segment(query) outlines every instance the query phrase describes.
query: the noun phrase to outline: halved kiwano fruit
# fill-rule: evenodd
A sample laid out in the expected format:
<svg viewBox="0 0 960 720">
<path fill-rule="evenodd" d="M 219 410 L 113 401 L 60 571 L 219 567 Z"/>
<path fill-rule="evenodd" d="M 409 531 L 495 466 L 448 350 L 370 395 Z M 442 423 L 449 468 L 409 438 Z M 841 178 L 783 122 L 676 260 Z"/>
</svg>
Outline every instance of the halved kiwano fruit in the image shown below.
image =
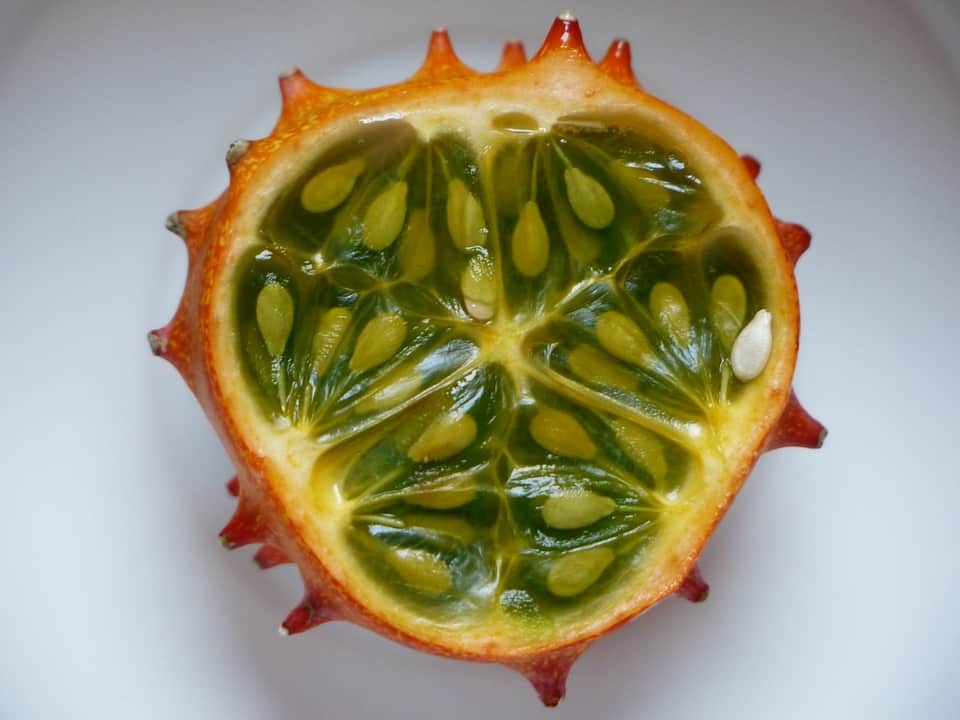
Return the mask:
<svg viewBox="0 0 960 720">
<path fill-rule="evenodd" d="M 691 119 L 642 91 L 630 70 L 628 44 L 618 40 L 600 64 L 589 61 L 575 19 L 562 15 L 532 61 L 512 42 L 498 71 L 480 75 L 459 63 L 444 32 L 435 32 L 424 68 L 402 85 L 360 92 L 323 89 L 296 72 L 280 79 L 285 104 L 275 131 L 265 140 L 233 143 L 228 154 L 231 186 L 204 209 L 173 214 L 169 227 L 186 238 L 190 263 L 185 295 L 172 324 L 151 334 L 153 349 L 176 364 L 207 411 L 237 465 L 238 510 L 221 535 L 227 546 L 261 543 L 256 559 L 264 568 L 292 560 L 302 572 L 307 595 L 282 625 L 290 634 L 340 618 L 437 654 L 504 663 L 528 676 L 547 705 L 561 699 L 568 668 L 591 641 L 674 592 L 699 601 L 707 592 L 694 561 L 760 453 L 771 446 L 820 444 L 823 428 L 804 413 L 790 391 L 798 338 L 798 308 L 792 265 L 810 240 L 803 228 L 773 220 L 754 181 L 758 167 Z"/>
</svg>

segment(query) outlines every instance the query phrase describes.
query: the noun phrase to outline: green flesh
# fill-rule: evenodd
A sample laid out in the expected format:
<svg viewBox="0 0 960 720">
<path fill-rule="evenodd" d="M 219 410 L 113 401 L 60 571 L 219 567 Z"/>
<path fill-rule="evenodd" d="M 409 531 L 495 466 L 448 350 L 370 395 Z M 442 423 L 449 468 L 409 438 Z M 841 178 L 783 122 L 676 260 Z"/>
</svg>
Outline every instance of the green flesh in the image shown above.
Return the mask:
<svg viewBox="0 0 960 720">
<path fill-rule="evenodd" d="M 729 349 L 738 331 L 765 304 L 762 277 L 741 249 L 743 238 L 717 231 L 722 213 L 684 158 L 633 132 L 580 117 L 558 122 L 547 133 L 511 132 L 524 124 L 511 117 L 494 126 L 504 132 L 476 153 L 467 137 L 437 133 L 428 142 L 403 120 L 371 122 L 328 150 L 275 200 L 260 229 L 259 244 L 240 261 L 235 292 L 237 336 L 244 369 L 264 413 L 329 447 L 317 462 L 313 494 L 328 497 L 331 483 L 346 509 L 341 531 L 358 564 L 397 601 L 439 625 L 499 612 L 532 633 L 548 634 L 568 616 L 600 603 L 624 575 L 641 568 L 669 510 L 699 471 L 692 425 L 709 435 L 714 409 L 734 401 L 743 386 L 729 373 Z"/>
</svg>

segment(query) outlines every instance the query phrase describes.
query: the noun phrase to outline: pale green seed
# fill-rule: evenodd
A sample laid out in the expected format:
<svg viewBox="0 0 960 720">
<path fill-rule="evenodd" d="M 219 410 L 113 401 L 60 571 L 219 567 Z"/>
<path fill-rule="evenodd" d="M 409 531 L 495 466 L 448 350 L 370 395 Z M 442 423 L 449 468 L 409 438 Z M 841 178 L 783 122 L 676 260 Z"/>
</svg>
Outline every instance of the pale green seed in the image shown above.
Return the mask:
<svg viewBox="0 0 960 720">
<path fill-rule="evenodd" d="M 590 459 L 596 454 L 597 449 L 590 437 L 577 420 L 570 414 L 559 410 L 548 408 L 537 413 L 530 422 L 530 432 L 536 442 L 543 448 L 552 453 L 563 456 Z"/>
<path fill-rule="evenodd" d="M 324 374 L 328 368 L 334 356 L 334 352 L 340 343 L 350 323 L 351 313 L 349 309 L 341 307 L 336 307 L 328 310 L 322 315 L 313 339 L 312 348 L 315 371 L 320 375 Z"/>
<path fill-rule="evenodd" d="M 654 174 L 640 168 L 629 167 L 619 162 L 612 162 L 610 166 L 612 172 L 635 203 L 641 207 L 647 209 L 658 208 L 668 205 L 670 200 L 670 192 L 658 182 L 657 178 Z"/>
<path fill-rule="evenodd" d="M 281 283 L 272 282 L 265 285 L 258 294 L 256 305 L 256 321 L 262 337 L 271 356 L 275 357 L 281 354 L 284 350 L 292 329 L 294 320 L 294 305 L 292 297 L 288 291 Z"/>
<path fill-rule="evenodd" d="M 495 267 L 491 259 L 483 252 L 477 252 L 470 259 L 461 277 L 461 288 L 467 312 L 476 319 L 486 320 L 492 317 L 495 311 L 497 295 L 496 288 Z"/>
<path fill-rule="evenodd" d="M 469 190 L 461 179 L 455 178 L 449 182 L 446 210 L 448 228 L 454 244 L 460 249 L 466 249 L 470 247 L 481 246 L 485 244 L 488 231 L 486 226 L 482 207 L 478 199 Z"/>
<path fill-rule="evenodd" d="M 618 311 L 608 311 L 598 317 L 596 325 L 596 336 L 601 346 L 610 354 L 623 361 L 640 367 L 649 368 L 655 363 L 656 357 L 646 336 L 633 320 Z"/>
<path fill-rule="evenodd" d="M 396 548 L 389 551 L 387 555 L 387 561 L 394 571 L 410 586 L 422 592 L 429 594 L 441 594 L 449 591 L 452 583 L 452 577 L 449 567 L 437 556 L 424 550 L 405 548 Z"/>
<path fill-rule="evenodd" d="M 559 597 L 571 597 L 582 593 L 597 581 L 614 560 L 614 553 L 609 547 L 600 547 L 576 552 L 565 555 L 552 564 L 547 576 L 547 588 L 553 594 Z"/>
<path fill-rule="evenodd" d="M 577 376 L 590 383 L 597 383 L 627 389 L 634 389 L 636 385 L 636 380 L 630 372 L 615 362 L 605 353 L 589 345 L 579 345 L 570 352 L 569 359 L 570 367 Z"/>
<path fill-rule="evenodd" d="M 405 494 L 404 500 L 411 504 L 432 509 L 443 510 L 460 507 L 470 502 L 476 495 L 477 489 L 475 477 L 468 475 L 463 475 L 442 479 L 441 481 L 419 486 Z"/>
<path fill-rule="evenodd" d="M 474 527 L 468 522 L 462 518 L 445 514 L 431 513 L 405 515 L 404 522 L 407 527 L 421 530 L 438 537 L 443 541 L 453 540 L 461 544 L 466 545 L 474 541 L 476 534 Z"/>
<path fill-rule="evenodd" d="M 435 239 L 429 224 L 428 216 L 424 209 L 416 209 L 411 212 L 407 228 L 401 238 L 398 253 L 398 260 L 401 271 L 405 278 L 414 281 L 421 280 L 431 272 L 435 263 Z"/>
<path fill-rule="evenodd" d="M 565 530 L 586 527 L 611 514 L 616 509 L 616 502 L 611 498 L 586 490 L 569 490 L 549 497 L 543 505 L 542 514 L 545 524 L 555 529 Z"/>
<path fill-rule="evenodd" d="M 665 282 L 660 282 L 655 285 L 651 291 L 649 304 L 650 310 L 661 333 L 670 338 L 674 344 L 684 346 L 689 345 L 691 334 L 691 327 L 688 307 L 682 293 L 672 284 Z"/>
<path fill-rule="evenodd" d="M 744 287 L 738 278 L 732 275 L 722 275 L 715 281 L 711 290 L 710 309 L 711 322 L 716 330 L 723 347 L 729 352 L 738 334 L 742 328 L 746 315 L 746 295 Z"/>
<path fill-rule="evenodd" d="M 477 429 L 476 423 L 471 415 L 446 412 L 435 418 L 408 450 L 408 457 L 415 462 L 427 462 L 446 459 L 458 454 L 468 447 L 476 439 Z"/>
<path fill-rule="evenodd" d="M 341 164 L 324 169 L 315 175 L 302 189 L 300 198 L 302 206 L 309 212 L 318 213 L 326 212 L 339 206 L 351 193 L 358 177 L 364 168 L 365 164 L 363 158 L 355 158 Z"/>
<path fill-rule="evenodd" d="M 364 215 L 363 224 L 364 229 L 362 239 L 364 245 L 372 250 L 378 251 L 384 249 L 394 242 L 402 230 L 407 210 L 406 200 L 408 187 L 406 182 L 398 181 L 392 183 L 370 203 Z"/>
<path fill-rule="evenodd" d="M 349 365 L 350 369 L 354 372 L 364 372 L 380 365 L 392 357 L 401 346 L 406 336 L 407 328 L 406 323 L 403 318 L 395 314 L 385 314 L 373 318 L 362 330 L 357 340 Z"/>
<path fill-rule="evenodd" d="M 421 387 L 422 380 L 416 370 L 410 370 L 393 373 L 379 384 L 377 388 L 362 398 L 357 404 L 355 410 L 359 414 L 364 414 L 393 407 L 414 396 Z"/>
<path fill-rule="evenodd" d="M 511 245 L 513 262 L 519 273 L 529 277 L 534 277 L 538 275 L 546 268 L 549 252 L 549 238 L 537 203 L 529 200 L 523 207 L 513 233 Z"/>
<path fill-rule="evenodd" d="M 597 180 L 577 168 L 566 168 L 564 175 L 568 200 L 577 217 L 586 225 L 595 229 L 602 229 L 608 226 L 614 220 L 615 210 L 613 202 L 609 194 Z"/>
<path fill-rule="evenodd" d="M 646 468 L 656 483 L 661 485 L 667 474 L 668 468 L 662 443 L 660 439 L 653 433 L 643 428 L 620 421 L 614 421 L 612 425 L 618 442 L 624 451 L 633 461 Z"/>
</svg>

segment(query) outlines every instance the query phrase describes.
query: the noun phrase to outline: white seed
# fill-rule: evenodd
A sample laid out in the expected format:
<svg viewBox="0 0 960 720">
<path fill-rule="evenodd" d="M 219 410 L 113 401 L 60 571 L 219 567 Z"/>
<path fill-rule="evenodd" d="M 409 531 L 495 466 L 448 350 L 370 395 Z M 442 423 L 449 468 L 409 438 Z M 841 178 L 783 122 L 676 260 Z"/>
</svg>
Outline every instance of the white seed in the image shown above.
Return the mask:
<svg viewBox="0 0 960 720">
<path fill-rule="evenodd" d="M 567 168 L 564 174 L 568 200 L 577 217 L 586 225 L 595 229 L 602 229 L 608 226 L 614 220 L 615 210 L 613 202 L 606 190 L 597 180 L 577 168 Z"/>
<path fill-rule="evenodd" d="M 417 372 L 412 369 L 406 372 L 391 373 L 390 377 L 384 379 L 374 391 L 368 394 L 357 403 L 355 410 L 358 414 L 364 414 L 393 407 L 403 402 L 416 394 L 420 387 L 422 382 L 421 378 Z"/>
<path fill-rule="evenodd" d="M 607 547 L 600 547 L 567 554 L 554 562 L 547 575 L 547 588 L 553 594 L 560 597 L 572 597 L 583 592 L 596 582 L 613 561 L 615 556 L 612 550 Z"/>
<path fill-rule="evenodd" d="M 326 311 L 321 318 L 314 336 L 312 346 L 315 370 L 320 375 L 325 373 L 333 359 L 333 355 L 348 327 L 351 319 L 351 313 L 349 309 L 342 307 L 335 307 Z"/>
<path fill-rule="evenodd" d="M 589 345 L 584 344 L 576 347 L 570 353 L 568 361 L 573 372 L 582 379 L 590 383 L 595 383 L 627 389 L 634 389 L 637 381 L 629 371 L 615 362 L 605 353 Z"/>
<path fill-rule="evenodd" d="M 407 229 L 401 238 L 398 253 L 398 260 L 401 271 L 406 278 L 414 281 L 419 280 L 427 276 L 433 268 L 435 263 L 435 239 L 429 224 L 429 219 L 424 209 L 416 209 L 410 213 Z"/>
<path fill-rule="evenodd" d="M 449 181 L 446 211 L 448 228 L 454 244 L 461 250 L 471 247 L 481 246 L 485 244 L 488 231 L 486 227 L 482 206 L 476 196 L 471 193 L 461 179 L 457 178 Z"/>
<path fill-rule="evenodd" d="M 596 335 L 601 346 L 610 354 L 623 361 L 640 367 L 649 368 L 655 363 L 656 357 L 651 348 L 646 336 L 633 320 L 621 313 L 614 311 L 608 311 L 598 317 L 596 325 Z"/>
<path fill-rule="evenodd" d="M 470 502 L 476 495 L 477 489 L 475 477 L 468 475 L 462 475 L 449 478 L 444 478 L 440 481 L 419 486 L 404 495 L 404 500 L 411 504 L 432 509 L 444 510 L 460 507 Z"/>
<path fill-rule="evenodd" d="M 406 336 L 407 328 L 406 323 L 403 318 L 395 314 L 384 314 L 371 319 L 361 332 L 357 340 L 349 365 L 350 369 L 354 372 L 364 372 L 380 365 L 392 357 L 401 346 Z"/>
<path fill-rule="evenodd" d="M 261 289 L 257 297 L 255 310 L 257 325 L 263 338 L 269 353 L 275 357 L 281 354 L 284 350 L 293 326 L 294 316 L 294 304 L 289 292 L 282 284 L 275 282 L 270 282 Z"/>
<path fill-rule="evenodd" d="M 448 413 L 442 414 L 431 423 L 409 449 L 408 457 L 415 462 L 427 462 L 446 459 L 460 453 L 470 445 L 476 437 L 477 431 L 476 423 L 472 416 L 468 414 Z"/>
<path fill-rule="evenodd" d="M 617 420 L 611 423 L 619 444 L 627 455 L 635 462 L 647 469 L 656 483 L 660 485 L 666 476 L 668 468 L 661 440 L 653 433 L 643 428 Z"/>
<path fill-rule="evenodd" d="M 447 592 L 451 587 L 452 579 L 449 567 L 437 556 L 425 550 L 406 548 L 391 549 L 387 555 L 387 561 L 394 571 L 410 586 L 425 593 L 432 594 L 441 594 Z"/>
<path fill-rule="evenodd" d="M 672 284 L 665 282 L 659 282 L 653 288 L 650 295 L 649 305 L 655 321 L 660 331 L 677 345 L 685 346 L 690 343 L 691 327 L 688 307 L 682 293 Z"/>
<path fill-rule="evenodd" d="M 710 307 L 710 318 L 724 348 L 729 351 L 738 334 L 743 326 L 746 314 L 746 294 L 743 285 L 737 277 L 728 274 L 720 276 L 714 283 L 711 290 Z"/>
<path fill-rule="evenodd" d="M 579 489 L 566 491 L 550 496 L 545 502 L 542 509 L 542 515 L 545 523 L 550 527 L 563 530 L 586 527 L 611 514 L 616 509 L 616 502 L 611 498 L 586 490 Z"/>
<path fill-rule="evenodd" d="M 534 277 L 538 275 L 546 268 L 549 252 L 549 238 L 537 203 L 529 200 L 523 207 L 513 233 L 511 245 L 512 257 L 515 266 L 521 274 L 530 277 Z"/>
<path fill-rule="evenodd" d="M 772 348 L 772 314 L 767 310 L 761 308 L 739 334 L 734 342 L 731 354 L 731 364 L 734 375 L 740 380 L 745 382 L 754 379 L 762 373 L 769 359 Z"/>
<path fill-rule="evenodd" d="M 536 442 L 549 452 L 563 456 L 590 459 L 596 454 L 597 449 L 590 437 L 577 420 L 571 414 L 555 409 L 550 408 L 539 411 L 532 419 L 530 425 L 530 432 Z"/>
<path fill-rule="evenodd" d="M 377 251 L 384 249 L 394 242 L 403 227 L 407 208 L 406 202 L 408 186 L 406 182 L 398 181 L 392 183 L 370 203 L 365 213 L 363 221 L 364 230 L 362 238 L 363 244 L 370 249 Z"/>
<path fill-rule="evenodd" d="M 319 213 L 326 212 L 339 206 L 351 193 L 358 177 L 363 170 L 365 164 L 363 158 L 354 158 L 341 164 L 329 167 L 316 174 L 302 189 L 300 198 L 301 204 L 308 212 Z"/>
<path fill-rule="evenodd" d="M 461 279 L 461 286 L 466 310 L 473 317 L 480 320 L 486 320 L 491 318 L 495 312 L 496 300 L 496 281 L 494 264 L 484 251 L 479 251 L 472 256 L 463 272 Z"/>
</svg>

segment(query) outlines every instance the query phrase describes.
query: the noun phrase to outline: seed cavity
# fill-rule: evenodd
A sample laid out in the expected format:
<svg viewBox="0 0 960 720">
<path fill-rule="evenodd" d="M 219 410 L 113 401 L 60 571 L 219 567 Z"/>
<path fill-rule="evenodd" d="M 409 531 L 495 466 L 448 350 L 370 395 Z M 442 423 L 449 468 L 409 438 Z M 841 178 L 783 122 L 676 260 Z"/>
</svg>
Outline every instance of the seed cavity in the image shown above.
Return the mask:
<svg viewBox="0 0 960 720">
<path fill-rule="evenodd" d="M 663 483 L 668 471 L 668 467 L 662 443 L 660 439 L 653 433 L 643 428 L 617 420 L 611 423 L 618 442 L 624 451 L 633 461 L 647 469 L 655 482 L 659 485 Z"/>
<path fill-rule="evenodd" d="M 314 368 L 318 375 L 322 375 L 327 371 L 334 356 L 334 352 L 339 345 L 350 323 L 351 313 L 349 309 L 337 306 L 326 311 L 320 319 L 312 343 L 312 348 Z"/>
<path fill-rule="evenodd" d="M 407 503 L 436 510 L 446 510 L 463 506 L 473 500 L 477 492 L 477 486 L 475 478 L 469 475 L 461 475 L 450 478 L 445 478 L 440 481 L 419 486 L 404 495 L 404 499 Z"/>
<path fill-rule="evenodd" d="M 710 317 L 713 325 L 725 350 L 729 352 L 744 323 L 746 315 L 746 293 L 743 285 L 737 277 L 727 274 L 719 277 L 714 283 L 711 290 L 710 307 Z"/>
<path fill-rule="evenodd" d="M 576 346 L 570 353 L 568 361 L 572 371 L 580 378 L 586 382 L 612 386 L 629 390 L 636 388 L 636 381 L 633 375 L 626 369 L 615 362 L 605 353 L 589 345 Z"/>
<path fill-rule="evenodd" d="M 559 597 L 571 597 L 582 593 L 595 583 L 614 560 L 614 553 L 609 547 L 600 547 L 576 552 L 563 556 L 552 564 L 547 576 L 547 589 L 553 594 Z"/>
<path fill-rule="evenodd" d="M 731 353 L 731 364 L 734 375 L 740 380 L 745 382 L 756 378 L 762 373 L 766 366 L 772 350 L 772 315 L 767 309 L 760 309 L 735 339 Z"/>
<path fill-rule="evenodd" d="M 611 498 L 586 490 L 579 489 L 568 491 L 550 496 L 545 502 L 542 509 L 542 514 L 544 521 L 549 527 L 562 530 L 576 529 L 588 526 L 611 514 L 616 509 L 616 502 Z"/>
<path fill-rule="evenodd" d="M 566 412 L 551 408 L 539 411 L 532 419 L 530 425 L 530 432 L 536 442 L 547 451 L 558 455 L 583 459 L 590 459 L 595 456 L 597 449 L 590 437 L 580 424 L 573 416 Z"/>
<path fill-rule="evenodd" d="M 496 289 L 495 266 L 490 257 L 484 252 L 477 252 L 470 258 L 461 278 L 461 288 L 467 312 L 473 317 L 479 320 L 489 320 L 493 315 L 495 310 L 497 293 Z"/>
<path fill-rule="evenodd" d="M 407 400 L 415 395 L 421 387 L 422 380 L 416 370 L 410 370 L 393 373 L 382 381 L 379 387 L 359 401 L 356 406 L 356 412 L 361 415 L 393 407 Z"/>
<path fill-rule="evenodd" d="M 568 199 L 575 214 L 586 225 L 595 229 L 602 229 L 608 226 L 614 219 L 615 211 L 613 202 L 606 190 L 597 180 L 577 168 L 566 168 L 564 175 Z"/>
<path fill-rule="evenodd" d="M 530 277 L 534 277 L 538 275 L 546 268 L 549 252 L 549 238 L 537 203 L 529 200 L 523 207 L 513 233 L 511 247 L 514 265 L 521 274 Z"/>
<path fill-rule="evenodd" d="M 449 591 L 452 581 L 450 569 L 442 560 L 432 553 L 424 550 L 407 548 L 397 548 L 389 551 L 387 555 L 387 561 L 391 568 L 410 586 L 422 592 L 429 594 L 441 594 Z"/>
<path fill-rule="evenodd" d="M 357 179 L 366 165 L 363 159 L 358 157 L 325 169 L 316 174 L 303 188 L 300 196 L 301 204 L 306 211 L 314 213 L 321 213 L 329 211 L 341 205 L 353 190 Z"/>
<path fill-rule="evenodd" d="M 533 117 L 525 113 L 519 112 L 505 112 L 494 117 L 491 123 L 494 129 L 505 132 L 521 134 L 531 134 L 540 131 L 540 123 Z"/>
<path fill-rule="evenodd" d="M 620 184 L 635 203 L 643 208 L 658 208 L 668 205 L 670 201 L 670 192 L 664 187 L 653 173 L 614 161 L 610 166 L 613 175 L 619 180 Z"/>
<path fill-rule="evenodd" d="M 446 412 L 435 418 L 408 450 L 408 457 L 415 462 L 427 462 L 446 459 L 458 454 L 472 444 L 476 437 L 477 431 L 476 423 L 471 415 Z"/>
<path fill-rule="evenodd" d="M 401 272 L 407 279 L 415 281 L 423 279 L 432 271 L 435 263 L 435 239 L 429 224 L 428 216 L 424 209 L 416 209 L 410 213 L 407 229 L 401 237 L 398 254 L 398 261 Z"/>
<path fill-rule="evenodd" d="M 392 357 L 401 346 L 406 336 L 407 326 L 403 318 L 395 314 L 382 314 L 370 320 L 360 333 L 349 364 L 350 369 L 354 372 L 364 372 L 380 365 Z"/>
<path fill-rule="evenodd" d="M 464 182 L 460 178 L 455 178 L 448 183 L 448 193 L 446 209 L 447 222 L 449 231 L 454 244 L 461 250 L 485 245 L 488 232 L 485 222 L 483 210 L 478 199 L 468 189 Z"/>
<path fill-rule="evenodd" d="M 382 250 L 391 245 L 401 232 L 406 215 L 407 206 L 406 202 L 408 187 L 406 182 L 397 181 L 392 183 L 370 203 L 365 213 L 363 221 L 364 230 L 362 238 L 363 244 L 370 249 L 376 251 Z"/>
<path fill-rule="evenodd" d="M 270 355 L 276 357 L 283 352 L 292 330 L 294 318 L 294 305 L 291 295 L 283 285 L 277 282 L 270 282 L 261 289 L 257 297 L 255 313 L 258 328 Z"/>
<path fill-rule="evenodd" d="M 598 317 L 596 325 L 596 335 L 601 346 L 610 354 L 623 361 L 639 367 L 650 368 L 656 361 L 656 357 L 646 336 L 633 320 L 618 311 L 608 311 Z"/>
<path fill-rule="evenodd" d="M 665 282 L 655 284 L 650 294 L 649 307 L 660 332 L 671 339 L 675 345 L 684 346 L 689 344 L 691 337 L 691 327 L 688 307 L 682 293 L 672 284 Z"/>
</svg>

